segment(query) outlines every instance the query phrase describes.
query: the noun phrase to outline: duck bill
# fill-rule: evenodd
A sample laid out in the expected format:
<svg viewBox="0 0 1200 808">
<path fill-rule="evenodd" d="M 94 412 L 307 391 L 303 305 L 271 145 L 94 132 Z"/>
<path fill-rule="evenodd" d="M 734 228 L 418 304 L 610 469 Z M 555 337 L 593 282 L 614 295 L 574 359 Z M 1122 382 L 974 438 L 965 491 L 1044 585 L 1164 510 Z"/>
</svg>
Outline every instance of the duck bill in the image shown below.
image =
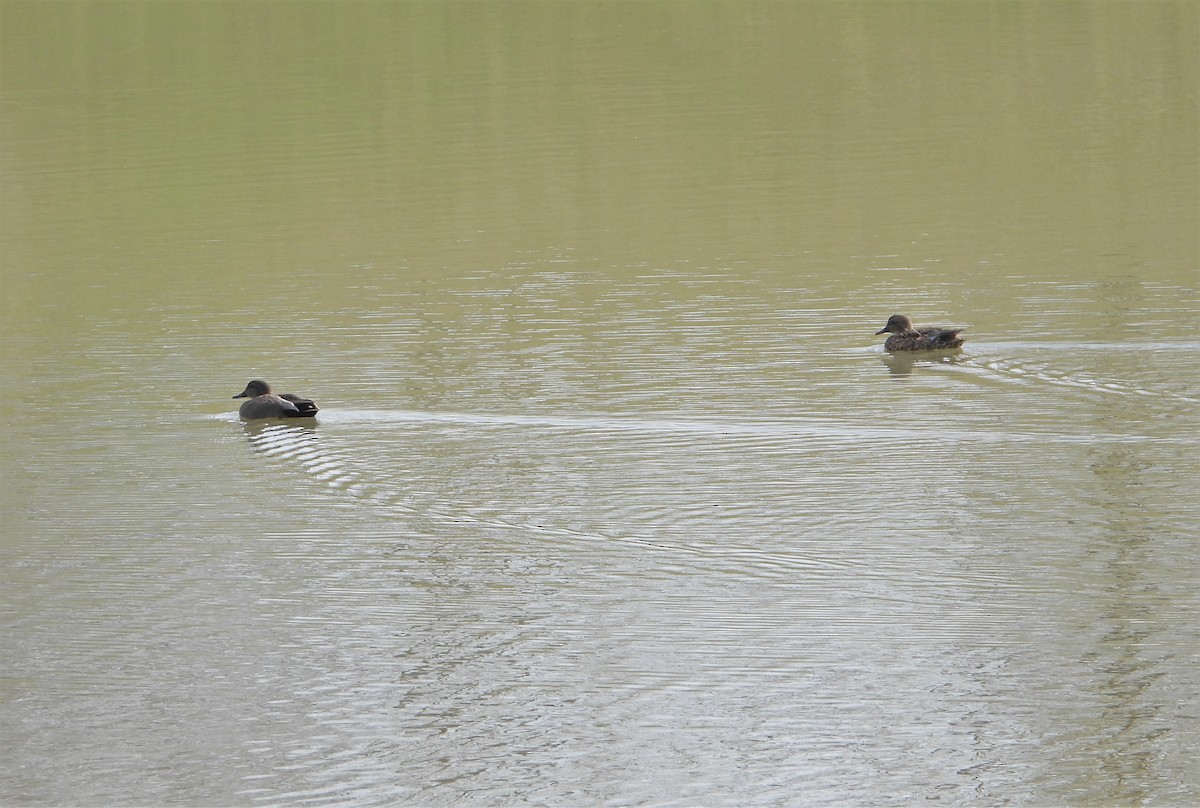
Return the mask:
<svg viewBox="0 0 1200 808">
<path fill-rule="evenodd" d="M 876 332 L 876 335 L 881 335 L 887 333 L 888 333 L 888 329 L 885 327 L 886 328 L 879 330 L 881 331 Z"/>
</svg>

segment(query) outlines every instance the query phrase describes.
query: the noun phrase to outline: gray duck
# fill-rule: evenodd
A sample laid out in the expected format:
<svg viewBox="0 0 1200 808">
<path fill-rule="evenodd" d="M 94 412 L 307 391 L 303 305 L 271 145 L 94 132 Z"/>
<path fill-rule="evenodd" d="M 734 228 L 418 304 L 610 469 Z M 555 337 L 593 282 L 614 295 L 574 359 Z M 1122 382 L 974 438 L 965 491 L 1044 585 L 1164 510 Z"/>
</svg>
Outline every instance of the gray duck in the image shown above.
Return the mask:
<svg viewBox="0 0 1200 808">
<path fill-rule="evenodd" d="M 275 394 L 267 382 L 255 379 L 249 382 L 243 392 L 231 398 L 249 398 L 240 406 L 239 413 L 241 418 L 250 420 L 268 418 L 313 417 L 318 411 L 318 407 L 313 401 L 289 393 Z"/>
</svg>

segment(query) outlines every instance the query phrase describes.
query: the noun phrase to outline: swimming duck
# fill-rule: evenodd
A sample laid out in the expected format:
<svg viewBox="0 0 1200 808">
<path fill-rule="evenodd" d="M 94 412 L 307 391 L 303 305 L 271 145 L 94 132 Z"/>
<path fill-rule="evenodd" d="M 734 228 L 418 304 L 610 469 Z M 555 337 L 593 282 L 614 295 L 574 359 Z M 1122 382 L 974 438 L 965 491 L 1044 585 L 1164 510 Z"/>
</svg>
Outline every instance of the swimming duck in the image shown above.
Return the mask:
<svg viewBox="0 0 1200 808">
<path fill-rule="evenodd" d="M 261 380 L 251 380 L 243 392 L 232 397 L 249 399 L 241 405 L 239 412 L 241 418 L 250 420 L 254 419 L 296 417 L 313 417 L 318 411 L 318 406 L 312 401 L 289 393 L 281 394 L 273 393 L 269 384 Z"/>
<path fill-rule="evenodd" d="M 877 335 L 887 333 L 891 334 L 885 342 L 884 347 L 888 352 L 954 349 L 962 345 L 963 339 L 960 335 L 964 328 L 914 327 L 909 317 L 899 314 L 891 316 L 884 328 L 877 332 Z"/>
</svg>

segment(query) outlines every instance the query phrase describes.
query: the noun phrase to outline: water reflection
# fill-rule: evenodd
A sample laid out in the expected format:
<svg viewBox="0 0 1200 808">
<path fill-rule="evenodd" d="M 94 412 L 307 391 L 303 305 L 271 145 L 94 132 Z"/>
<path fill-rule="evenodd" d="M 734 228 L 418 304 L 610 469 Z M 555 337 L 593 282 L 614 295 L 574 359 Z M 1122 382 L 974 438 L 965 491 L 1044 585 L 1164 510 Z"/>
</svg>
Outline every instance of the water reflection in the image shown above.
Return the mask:
<svg viewBox="0 0 1200 808">
<path fill-rule="evenodd" d="M 946 351 L 937 351 L 935 352 L 913 352 L 893 353 L 885 352 L 879 357 L 892 376 L 908 376 L 912 374 L 915 368 L 921 365 L 952 365 L 961 361 L 961 350 L 953 353 Z"/>
<path fill-rule="evenodd" d="M 305 423 L 299 424 L 291 420 L 272 421 L 260 419 L 251 421 L 240 421 L 240 426 L 254 448 L 268 455 L 287 457 L 294 456 L 315 445 L 317 439 L 315 419 L 306 419 Z"/>
<path fill-rule="evenodd" d="M 1164 614 L 1178 608 L 1176 594 L 1163 589 L 1151 574 L 1155 542 L 1177 530 L 1160 510 L 1147 511 L 1147 486 L 1156 486 L 1155 473 L 1135 447 L 1127 446 L 1098 447 L 1088 453 L 1087 465 L 1096 478 L 1095 505 L 1101 509 L 1100 526 L 1088 548 L 1105 560 L 1093 584 L 1099 589 L 1098 626 L 1102 631 L 1095 646 L 1083 653 L 1083 660 L 1096 674 L 1094 682 L 1097 718 L 1106 728 L 1098 735 L 1081 735 L 1075 765 L 1063 769 L 1078 768 L 1078 780 L 1071 787 L 1095 802 L 1142 803 L 1148 796 L 1145 784 L 1152 776 L 1159 745 L 1168 731 L 1169 718 L 1163 714 L 1163 657 L 1175 653 L 1160 643 Z"/>
</svg>

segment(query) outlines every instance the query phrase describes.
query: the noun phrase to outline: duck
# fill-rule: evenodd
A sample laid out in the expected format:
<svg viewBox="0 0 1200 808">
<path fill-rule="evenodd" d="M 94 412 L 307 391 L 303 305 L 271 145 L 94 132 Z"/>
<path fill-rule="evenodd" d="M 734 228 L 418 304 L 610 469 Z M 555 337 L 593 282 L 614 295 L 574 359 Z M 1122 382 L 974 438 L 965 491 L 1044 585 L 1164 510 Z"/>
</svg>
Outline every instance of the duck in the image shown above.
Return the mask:
<svg viewBox="0 0 1200 808">
<path fill-rule="evenodd" d="M 888 352 L 956 349 L 962 345 L 964 340 L 960 335 L 964 328 L 923 327 L 916 328 L 908 316 L 896 313 L 889 318 L 886 325 L 876 335 L 891 333 L 884 344 L 884 349 Z"/>
<path fill-rule="evenodd" d="M 249 420 L 269 418 L 312 417 L 318 412 L 318 407 L 313 401 L 289 393 L 275 394 L 268 383 L 262 380 L 255 379 L 250 381 L 242 392 L 231 398 L 249 398 L 240 406 L 239 413 L 241 418 Z"/>
</svg>

